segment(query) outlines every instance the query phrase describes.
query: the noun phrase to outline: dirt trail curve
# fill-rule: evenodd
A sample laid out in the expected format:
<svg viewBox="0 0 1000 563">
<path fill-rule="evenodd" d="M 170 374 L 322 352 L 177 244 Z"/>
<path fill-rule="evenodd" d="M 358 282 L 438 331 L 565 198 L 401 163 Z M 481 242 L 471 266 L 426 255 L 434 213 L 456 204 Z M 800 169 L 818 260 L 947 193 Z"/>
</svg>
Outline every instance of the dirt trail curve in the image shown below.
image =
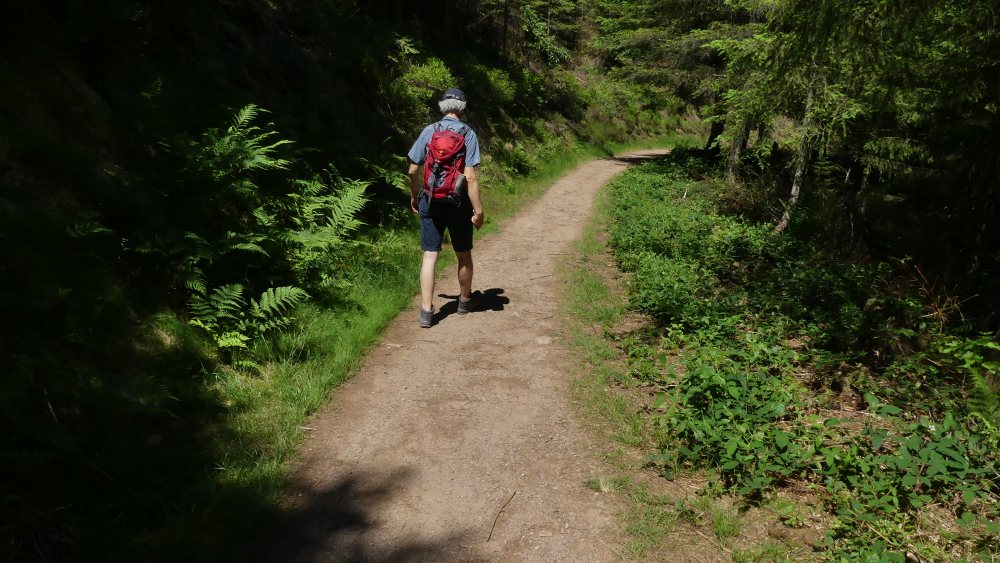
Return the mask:
<svg viewBox="0 0 1000 563">
<path fill-rule="evenodd" d="M 313 430 L 293 471 L 292 512 L 257 555 L 271 561 L 606 561 L 618 559 L 616 501 L 586 489 L 581 482 L 602 472 L 591 436 L 576 418 L 570 399 L 568 349 L 558 337 L 556 262 L 582 233 L 598 189 L 633 161 L 660 153 L 647 151 L 586 163 L 556 182 L 541 198 L 504 224 L 503 230 L 476 243 L 474 288 L 486 293 L 481 309 L 466 316 L 455 315 L 455 302 L 437 298 L 437 323 L 432 329 L 417 328 L 415 304 L 393 322 L 358 374 L 338 390 L 330 405 L 307 423 Z M 451 267 L 439 279 L 436 294 L 457 295 L 457 283 Z"/>
</svg>

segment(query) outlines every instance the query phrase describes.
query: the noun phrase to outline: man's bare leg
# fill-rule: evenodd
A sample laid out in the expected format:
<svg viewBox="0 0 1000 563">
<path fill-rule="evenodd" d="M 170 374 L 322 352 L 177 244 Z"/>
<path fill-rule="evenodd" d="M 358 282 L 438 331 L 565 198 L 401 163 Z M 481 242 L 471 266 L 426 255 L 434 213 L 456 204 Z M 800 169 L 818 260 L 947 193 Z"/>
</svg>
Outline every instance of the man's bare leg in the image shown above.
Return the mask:
<svg viewBox="0 0 1000 563">
<path fill-rule="evenodd" d="M 435 267 L 439 252 L 428 251 L 423 252 L 423 258 L 420 276 L 421 294 L 421 308 L 425 311 L 431 311 L 433 306 L 433 297 L 435 281 Z"/>
<path fill-rule="evenodd" d="M 458 264 L 458 279 L 460 287 L 460 295 L 462 299 L 468 299 L 471 294 L 471 290 L 473 275 L 472 251 L 466 251 L 464 252 L 456 252 Z"/>
</svg>

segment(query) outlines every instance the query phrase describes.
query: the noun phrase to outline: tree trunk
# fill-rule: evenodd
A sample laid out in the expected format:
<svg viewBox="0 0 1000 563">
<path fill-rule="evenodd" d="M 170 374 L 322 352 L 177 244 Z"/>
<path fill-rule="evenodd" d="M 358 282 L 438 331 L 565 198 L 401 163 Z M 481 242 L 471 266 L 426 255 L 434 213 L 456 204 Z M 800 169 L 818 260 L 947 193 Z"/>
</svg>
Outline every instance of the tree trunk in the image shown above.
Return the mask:
<svg viewBox="0 0 1000 563">
<path fill-rule="evenodd" d="M 712 122 L 707 142 L 704 148 L 708 151 L 715 155 L 718 155 L 719 149 L 717 142 L 718 137 L 724 132 L 725 126 L 724 122 Z"/>
<path fill-rule="evenodd" d="M 807 130 L 802 139 L 797 157 L 796 166 L 790 196 L 781 219 L 774 229 L 774 233 L 780 234 L 790 225 L 791 215 L 798 201 L 807 165 L 809 153 L 811 152 L 811 139 L 807 125 Z"/>
<path fill-rule="evenodd" d="M 746 148 L 749 134 L 749 127 L 745 124 L 740 124 L 737 134 L 733 138 L 727 158 L 726 175 L 726 179 L 728 183 L 733 184 L 737 183 L 737 174 L 743 152 Z"/>
<path fill-rule="evenodd" d="M 789 226 L 792 213 L 798 201 L 812 147 L 812 131 L 814 124 L 814 118 L 812 114 L 813 90 L 815 86 L 815 76 L 807 92 L 803 122 L 803 137 L 799 148 L 790 196 L 788 202 L 781 219 L 774 229 L 774 233 L 780 234 Z"/>
<path fill-rule="evenodd" d="M 510 34 L 509 26 L 510 22 L 510 1 L 506 0 L 504 3 L 503 20 L 503 27 L 501 51 L 504 56 L 508 56 L 507 46 L 508 44 L 508 37 Z"/>
</svg>

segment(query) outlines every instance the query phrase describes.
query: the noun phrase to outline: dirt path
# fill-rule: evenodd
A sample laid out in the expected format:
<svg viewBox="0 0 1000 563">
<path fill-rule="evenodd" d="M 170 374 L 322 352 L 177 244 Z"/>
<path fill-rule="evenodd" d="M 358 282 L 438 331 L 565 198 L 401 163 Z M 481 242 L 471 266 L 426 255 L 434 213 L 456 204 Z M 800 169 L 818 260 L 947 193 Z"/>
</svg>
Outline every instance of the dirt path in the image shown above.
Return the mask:
<svg viewBox="0 0 1000 563">
<path fill-rule="evenodd" d="M 417 328 L 415 305 L 394 321 L 357 375 L 339 389 L 330 405 L 307 424 L 314 429 L 292 474 L 297 487 L 291 513 L 262 554 L 270 561 L 606 561 L 618 559 L 616 503 L 609 495 L 599 495 L 585 488 L 582 481 L 602 472 L 591 435 L 576 418 L 570 399 L 569 349 L 558 337 L 556 261 L 582 233 L 598 189 L 627 166 L 627 160 L 654 155 L 653 151 L 587 163 L 555 183 L 543 197 L 503 225 L 502 231 L 476 243 L 474 287 L 487 294 L 481 310 L 463 317 L 454 314 L 455 302 L 437 298 L 438 322 L 431 330 Z M 451 268 L 439 279 L 437 294 L 457 295 L 457 282 Z"/>
</svg>

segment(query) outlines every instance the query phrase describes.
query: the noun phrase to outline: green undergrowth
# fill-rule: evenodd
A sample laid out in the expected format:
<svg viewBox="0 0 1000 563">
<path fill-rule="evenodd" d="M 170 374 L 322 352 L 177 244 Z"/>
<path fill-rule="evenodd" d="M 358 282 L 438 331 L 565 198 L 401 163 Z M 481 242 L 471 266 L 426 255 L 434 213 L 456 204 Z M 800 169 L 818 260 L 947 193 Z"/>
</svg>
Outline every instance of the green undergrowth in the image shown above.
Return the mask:
<svg viewBox="0 0 1000 563">
<path fill-rule="evenodd" d="M 303 425 L 307 417 L 326 403 L 332 391 L 355 371 L 366 352 L 397 313 L 411 301 L 420 267 L 413 251 L 402 249 L 379 268 L 358 268 L 345 278 L 351 285 L 338 296 L 338 303 L 324 305 L 313 303 L 299 306 L 289 327 L 273 338 L 256 343 L 253 352 L 259 367 L 251 371 L 220 367 L 213 372 L 210 388 L 225 410 L 209 430 L 214 457 L 212 472 L 201 476 L 205 481 L 183 495 L 204 495 L 194 512 L 173 514 L 162 527 L 123 550 L 125 559 L 154 552 L 161 561 L 197 555 L 198 560 L 230 560 L 235 548 L 259 533 L 261 525 L 274 515 L 285 489 L 286 461 L 293 457 L 307 428 Z"/>
<path fill-rule="evenodd" d="M 563 281 L 562 308 L 565 313 L 566 331 L 578 356 L 582 374 L 575 384 L 575 399 L 588 420 L 610 446 L 603 455 L 612 473 L 595 476 L 585 481 L 584 486 L 598 493 L 616 495 L 626 505 L 621 515 L 625 537 L 622 555 L 630 559 L 649 560 L 673 560 L 689 558 L 695 552 L 702 558 L 708 550 L 722 560 L 731 555 L 734 561 L 785 561 L 795 553 L 796 548 L 773 540 L 759 545 L 754 538 L 742 538 L 745 517 L 724 500 L 711 495 L 696 495 L 697 489 L 666 494 L 661 487 L 652 487 L 643 454 L 664 440 L 661 429 L 650 421 L 636 400 L 648 396 L 644 390 L 648 385 L 637 376 L 636 362 L 622 362 L 638 340 L 622 327 L 629 315 L 626 296 L 617 282 L 607 278 L 615 272 L 608 271 L 605 235 L 612 196 L 610 189 L 599 192 L 595 217 L 575 246 L 577 253 L 574 259 L 563 264 L 560 274 Z"/>
<path fill-rule="evenodd" d="M 669 480 L 700 470 L 713 475 L 704 493 L 739 495 L 745 507 L 764 506 L 790 484 L 819 498 L 826 513 L 826 537 L 815 547 L 825 560 L 904 561 L 910 554 L 920 560 L 990 560 L 1000 556 L 998 497 L 1000 482 L 997 378 L 999 345 L 989 336 L 974 333 L 941 317 L 940 307 L 911 284 L 904 267 L 837 256 L 811 243 L 772 234 L 771 228 L 723 212 L 719 203 L 726 190 L 713 163 L 696 151 L 677 150 L 669 156 L 626 172 L 611 183 L 610 248 L 622 270 L 629 274 L 628 306 L 651 317 L 654 327 L 620 340 L 617 350 L 600 351 L 605 358 L 620 354 L 629 379 L 656 392 L 644 421 L 648 463 Z M 757 552 L 740 551 L 740 561 Z"/>
</svg>

